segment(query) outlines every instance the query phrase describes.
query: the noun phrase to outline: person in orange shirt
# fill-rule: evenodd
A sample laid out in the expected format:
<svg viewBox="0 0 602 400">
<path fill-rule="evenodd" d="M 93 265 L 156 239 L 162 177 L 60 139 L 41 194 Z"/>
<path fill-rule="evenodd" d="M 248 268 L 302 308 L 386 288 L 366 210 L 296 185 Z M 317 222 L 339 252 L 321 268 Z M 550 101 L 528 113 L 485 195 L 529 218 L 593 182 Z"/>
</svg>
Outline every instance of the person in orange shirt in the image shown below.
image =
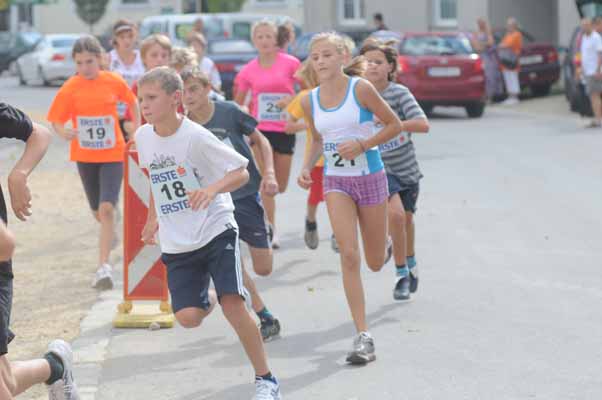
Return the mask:
<svg viewBox="0 0 602 400">
<path fill-rule="evenodd" d="M 510 105 L 519 103 L 520 86 L 519 79 L 519 69 L 520 71 L 519 59 L 522 48 L 522 34 L 518 28 L 518 23 L 516 19 L 511 17 L 507 21 L 507 32 L 503 38 L 499 46 L 501 50 L 508 49 L 516 56 L 516 66 L 512 68 L 502 65 L 502 72 L 508 96 L 508 99 L 503 103 Z"/>
<path fill-rule="evenodd" d="M 117 108 L 117 102 L 124 102 L 132 109 L 135 127 L 139 126 L 140 116 L 137 100 L 124 79 L 115 73 L 101 70 L 103 50 L 97 39 L 91 36 L 84 36 L 76 41 L 73 47 L 72 54 L 76 67 L 76 75 L 67 80 L 57 93 L 50 108 L 47 118 L 59 136 L 71 142 L 70 147 L 70 160 L 76 162 L 88 201 L 96 219 L 100 223 L 99 266 L 92 283 L 93 287 L 101 289 L 109 289 L 113 287 L 112 268 L 109 262 L 110 251 L 115 237 L 115 207 L 118 201 L 123 175 L 123 156 L 125 149 L 125 141 L 119 123 Z M 68 121 L 72 122 L 72 128 L 66 127 Z"/>
</svg>

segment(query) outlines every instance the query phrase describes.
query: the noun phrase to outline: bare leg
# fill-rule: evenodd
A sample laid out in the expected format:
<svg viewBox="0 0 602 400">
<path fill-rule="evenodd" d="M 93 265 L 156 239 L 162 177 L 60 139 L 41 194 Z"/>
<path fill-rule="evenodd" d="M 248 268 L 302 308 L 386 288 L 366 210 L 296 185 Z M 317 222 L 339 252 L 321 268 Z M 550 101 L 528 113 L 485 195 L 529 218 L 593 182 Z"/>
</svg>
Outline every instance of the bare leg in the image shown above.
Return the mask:
<svg viewBox="0 0 602 400">
<path fill-rule="evenodd" d="M 15 396 L 25 391 L 34 385 L 44 383 L 50 378 L 50 367 L 47 361 L 43 359 L 32 360 L 28 361 L 10 363 L 5 355 L 0 357 L 0 398 L 5 399 L 11 399 Z"/>
<path fill-rule="evenodd" d="M 237 295 L 224 295 L 221 299 L 221 304 L 224 315 L 237 334 L 254 369 L 256 375 L 261 376 L 265 375 L 270 372 L 267 361 L 262 339 L 259 331 L 254 321 L 249 313 L 246 309 L 243 299 Z"/>
<path fill-rule="evenodd" d="M 406 235 L 406 215 L 400 198 L 398 194 L 394 194 L 389 200 L 388 212 L 389 226 L 389 232 L 393 242 L 393 250 L 395 265 L 398 266 L 405 265 L 406 263 L 407 240 Z"/>
<path fill-rule="evenodd" d="M 406 222 L 405 227 L 406 225 L 407 239 L 407 256 L 415 256 L 415 225 L 413 216 L 413 213 L 408 211 L 405 215 L 406 215 Z"/>
<path fill-rule="evenodd" d="M 331 192 L 326 195 L 326 201 L 329 215 L 333 231 L 336 237 L 340 252 L 340 258 L 343 277 L 343 284 L 347 300 L 355 326 L 358 332 L 367 331 L 364 292 L 360 272 L 360 257 L 357 230 L 357 222 L 358 220 L 356 204 L 350 197 L 344 194 L 335 192 Z M 383 258 L 384 256 L 384 243 L 383 245 Z"/>
<path fill-rule="evenodd" d="M 308 203 L 307 206 L 307 219 L 311 222 L 316 222 L 317 217 L 317 213 L 318 205 L 313 205 Z"/>
<path fill-rule="evenodd" d="M 369 268 L 373 271 L 377 272 L 384 266 L 387 230 L 387 203 L 386 201 L 378 205 L 362 207 L 359 208 L 359 220 L 363 243 L 366 261 Z"/>
<path fill-rule="evenodd" d="M 259 294 L 255 284 L 253 280 L 249 275 L 243 266 L 243 282 L 245 287 L 249 292 L 251 296 L 252 304 L 253 309 L 256 313 L 262 310 L 265 306 Z"/>
<path fill-rule="evenodd" d="M 590 97 L 592 108 L 596 122 L 598 123 L 602 122 L 602 100 L 600 96 L 600 93 L 591 93 Z"/>
<path fill-rule="evenodd" d="M 208 310 L 205 310 L 201 308 L 194 307 L 190 307 L 184 308 L 175 313 L 175 317 L 180 325 L 185 328 L 195 328 L 201 325 L 203 321 L 213 310 L 218 299 L 216 294 L 214 290 L 209 290 L 209 298 L 210 306 Z"/>
</svg>

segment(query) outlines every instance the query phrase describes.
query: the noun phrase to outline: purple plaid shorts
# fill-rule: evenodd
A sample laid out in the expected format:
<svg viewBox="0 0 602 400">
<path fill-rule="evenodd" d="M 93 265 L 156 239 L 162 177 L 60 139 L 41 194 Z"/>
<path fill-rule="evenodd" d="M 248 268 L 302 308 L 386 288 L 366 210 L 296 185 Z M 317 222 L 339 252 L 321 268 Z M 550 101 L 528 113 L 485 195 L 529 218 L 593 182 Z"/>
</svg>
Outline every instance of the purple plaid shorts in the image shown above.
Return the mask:
<svg viewBox="0 0 602 400">
<path fill-rule="evenodd" d="M 389 194 L 388 189 L 388 184 L 385 170 L 380 171 L 372 174 L 360 176 L 334 176 L 324 175 L 324 194 L 331 192 L 338 192 L 343 193 L 351 197 L 358 206 L 371 206 L 383 203 L 387 200 Z"/>
</svg>

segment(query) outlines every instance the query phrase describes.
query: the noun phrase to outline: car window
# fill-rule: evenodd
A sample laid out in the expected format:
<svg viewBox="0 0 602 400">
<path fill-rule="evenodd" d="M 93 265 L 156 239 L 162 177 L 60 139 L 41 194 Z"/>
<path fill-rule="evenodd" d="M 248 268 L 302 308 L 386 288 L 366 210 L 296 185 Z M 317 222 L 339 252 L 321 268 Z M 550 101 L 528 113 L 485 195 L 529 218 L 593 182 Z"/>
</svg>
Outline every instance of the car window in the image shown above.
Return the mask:
<svg viewBox="0 0 602 400">
<path fill-rule="evenodd" d="M 423 36 L 419 36 L 409 37 L 404 40 L 400 47 L 400 51 L 402 54 L 415 56 L 436 55 L 470 54 L 474 52 L 468 38 L 464 36 L 452 35 L 447 36 L 429 35 L 425 35 Z"/>
<path fill-rule="evenodd" d="M 210 42 L 209 47 L 209 53 L 213 54 L 228 53 L 255 53 L 255 49 L 251 43 L 247 41 L 243 40 L 226 40 L 222 41 L 216 41 Z"/>
<path fill-rule="evenodd" d="M 152 34 L 159 33 L 163 33 L 165 32 L 163 23 L 158 21 L 154 21 L 142 25 L 140 29 L 140 35 L 143 39 L 144 38 L 151 35 Z"/>
<path fill-rule="evenodd" d="M 204 19 L 204 33 L 207 38 L 224 37 L 224 32 L 223 23 L 221 20 L 214 18 Z M 182 23 L 177 23 L 175 26 L 176 38 L 177 38 L 183 41 L 186 41 L 189 34 L 192 30 L 193 26 L 193 22 L 184 22 Z"/>
<path fill-rule="evenodd" d="M 57 48 L 71 48 L 75 42 L 77 38 L 62 38 L 60 39 L 55 39 L 51 41 L 51 43 L 52 47 Z"/>
<path fill-rule="evenodd" d="M 250 39 L 251 35 L 251 23 L 249 22 L 235 22 L 232 27 L 232 38 Z"/>
</svg>

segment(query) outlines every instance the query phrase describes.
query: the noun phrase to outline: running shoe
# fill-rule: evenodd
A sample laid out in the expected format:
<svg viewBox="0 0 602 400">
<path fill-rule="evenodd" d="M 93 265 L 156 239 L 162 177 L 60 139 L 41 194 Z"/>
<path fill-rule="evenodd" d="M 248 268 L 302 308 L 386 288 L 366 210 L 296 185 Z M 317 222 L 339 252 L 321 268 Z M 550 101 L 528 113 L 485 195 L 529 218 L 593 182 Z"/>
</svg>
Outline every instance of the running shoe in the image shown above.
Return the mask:
<svg viewBox="0 0 602 400">
<path fill-rule="evenodd" d="M 391 237 L 388 237 L 387 239 L 387 243 L 385 259 L 383 265 L 386 265 L 390 260 L 392 256 L 393 252 L 393 243 Z"/>
<path fill-rule="evenodd" d="M 305 224 L 305 232 L 304 237 L 305 243 L 308 248 L 313 250 L 318 248 L 319 242 L 319 238 L 317 228 L 317 222 L 311 222 L 306 219 Z"/>
<path fill-rule="evenodd" d="M 102 264 L 98 269 L 95 274 L 92 284 L 92 287 L 97 289 L 104 290 L 109 290 L 113 288 L 114 284 L 112 276 L 112 267 L 108 264 Z"/>
<path fill-rule="evenodd" d="M 339 248 L 334 234 L 332 234 L 331 237 L 331 246 L 332 250 L 336 253 L 339 253 Z"/>
<path fill-rule="evenodd" d="M 265 320 L 261 321 L 260 328 L 261 335 L 264 342 L 269 342 L 276 339 L 280 338 L 280 333 L 281 327 L 278 319 L 274 318 L 270 320 Z"/>
<path fill-rule="evenodd" d="M 418 267 L 416 266 L 410 269 L 410 290 L 411 294 L 416 292 L 418 288 L 419 278 Z"/>
<path fill-rule="evenodd" d="M 62 340 L 55 340 L 48 345 L 48 352 L 53 354 L 61 360 L 64 369 L 63 376 L 59 380 L 48 386 L 48 390 L 49 400 L 79 400 L 80 398 L 76 384 L 73 378 L 73 369 L 72 365 L 73 359 L 73 353 L 70 345 L 66 342 Z"/>
<path fill-rule="evenodd" d="M 394 299 L 399 301 L 410 300 L 410 279 L 409 275 L 402 277 L 398 277 L 396 284 L 394 288 L 393 295 Z"/>
<path fill-rule="evenodd" d="M 256 383 L 256 393 L 253 400 L 280 400 L 282 399 L 280 391 L 279 383 L 268 379 L 256 378 L 255 385 Z"/>
<path fill-rule="evenodd" d="M 356 365 L 364 365 L 375 360 L 376 359 L 375 350 L 374 340 L 371 335 L 367 332 L 361 332 L 354 338 L 352 350 L 347 354 L 346 362 Z"/>
</svg>

